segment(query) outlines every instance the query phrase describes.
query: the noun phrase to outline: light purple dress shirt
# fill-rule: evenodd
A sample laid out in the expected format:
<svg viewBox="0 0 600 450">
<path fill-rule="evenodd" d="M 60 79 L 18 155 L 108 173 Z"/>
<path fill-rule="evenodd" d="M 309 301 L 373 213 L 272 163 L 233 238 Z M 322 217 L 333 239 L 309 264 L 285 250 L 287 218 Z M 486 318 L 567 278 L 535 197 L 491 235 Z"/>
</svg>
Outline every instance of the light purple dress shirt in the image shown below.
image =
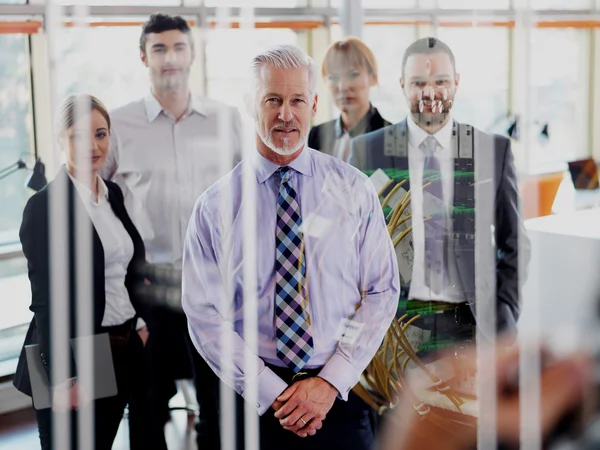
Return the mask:
<svg viewBox="0 0 600 450">
<path fill-rule="evenodd" d="M 247 376 L 244 372 L 244 358 L 256 358 L 258 390 L 258 413 L 263 414 L 288 385 L 264 364 L 285 366 L 276 356 L 275 307 L 275 275 L 274 271 L 277 210 L 276 204 L 280 181 L 277 171 L 278 167 L 256 152 L 252 158 L 240 164 L 206 191 L 198 200 L 190 221 L 184 246 L 183 265 L 183 307 L 188 319 L 191 338 L 198 351 L 220 377 L 242 395 Z M 399 281 L 397 263 L 378 197 L 370 180 L 361 172 L 338 159 L 307 147 L 289 166 L 293 169 L 290 180 L 297 193 L 303 221 L 308 295 L 308 307 L 315 352 L 304 368 L 322 368 L 318 375 L 334 386 L 344 401 L 378 349 L 396 311 L 399 295 Z M 258 338 L 258 355 L 254 355 L 243 341 L 243 238 L 250 238 L 244 233 L 242 180 L 243 164 L 251 164 L 256 177 Z M 227 333 L 234 350 L 228 358 L 233 358 L 232 378 L 223 379 L 221 342 L 223 333 Z M 339 328 L 346 318 L 363 327 L 354 341 L 339 339 Z M 225 279 L 229 281 L 233 299 L 224 302 Z M 222 204 L 231 205 L 229 225 L 224 220 Z M 223 253 L 222 245 L 226 235 L 232 238 L 229 252 Z M 233 317 L 233 325 L 225 322 L 224 317 Z"/>
</svg>

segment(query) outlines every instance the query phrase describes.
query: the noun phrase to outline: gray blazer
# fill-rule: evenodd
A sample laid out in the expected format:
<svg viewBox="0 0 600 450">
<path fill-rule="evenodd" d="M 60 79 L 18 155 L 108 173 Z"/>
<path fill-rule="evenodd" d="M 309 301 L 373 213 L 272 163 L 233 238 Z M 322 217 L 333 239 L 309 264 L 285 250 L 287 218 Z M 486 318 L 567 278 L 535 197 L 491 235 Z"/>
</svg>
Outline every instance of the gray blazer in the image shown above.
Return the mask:
<svg viewBox="0 0 600 450">
<path fill-rule="evenodd" d="M 530 247 L 519 209 L 519 197 L 516 172 L 509 138 L 496 135 L 489 135 L 473 128 L 474 136 L 473 152 L 475 160 L 475 202 L 476 206 L 475 221 L 475 257 L 461 257 L 461 249 L 455 249 L 456 264 L 463 286 L 472 286 L 474 294 L 465 295 L 465 299 L 470 305 L 479 327 L 486 332 L 515 330 L 520 310 L 520 290 L 525 278 L 525 269 L 519 278 L 519 261 L 526 266 L 529 259 Z M 387 168 L 408 169 L 408 132 L 406 120 L 400 123 L 354 138 L 351 142 L 351 155 L 349 163 L 362 171 Z M 493 306 L 481 311 L 496 311 L 495 325 L 491 313 L 476 315 L 476 307 L 485 302 Z M 464 156 L 464 145 L 455 145 L 455 157 Z M 489 245 L 494 239 L 496 247 Z"/>
</svg>

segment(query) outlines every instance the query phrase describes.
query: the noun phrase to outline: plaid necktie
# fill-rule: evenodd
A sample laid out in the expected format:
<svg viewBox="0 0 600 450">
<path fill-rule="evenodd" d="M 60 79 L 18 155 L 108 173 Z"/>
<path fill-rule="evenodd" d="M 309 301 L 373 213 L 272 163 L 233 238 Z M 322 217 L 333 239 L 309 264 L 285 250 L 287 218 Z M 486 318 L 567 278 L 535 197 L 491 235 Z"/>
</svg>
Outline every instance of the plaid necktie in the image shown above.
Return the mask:
<svg viewBox="0 0 600 450">
<path fill-rule="evenodd" d="M 439 294 L 449 284 L 446 261 L 447 257 L 447 221 L 446 206 L 444 198 L 440 167 L 439 161 L 435 153 L 438 143 L 434 136 L 429 136 L 423 143 L 426 155 L 423 174 L 423 186 L 428 182 L 432 182 L 430 186 L 424 190 L 424 196 L 426 191 L 441 200 L 442 207 L 440 211 L 436 211 L 432 216 L 431 220 L 425 223 L 425 282 L 435 294 Z"/>
<path fill-rule="evenodd" d="M 279 171 L 281 181 L 277 202 L 277 221 L 276 244 L 275 277 L 276 281 L 275 294 L 275 316 L 277 344 L 277 356 L 290 368 L 295 372 L 299 372 L 312 356 L 314 347 L 312 337 L 309 330 L 308 314 L 304 307 L 305 277 L 306 269 L 301 249 L 302 235 L 299 229 L 302 222 L 300 207 L 297 200 L 297 195 L 290 181 L 291 169 L 283 166 Z"/>
</svg>

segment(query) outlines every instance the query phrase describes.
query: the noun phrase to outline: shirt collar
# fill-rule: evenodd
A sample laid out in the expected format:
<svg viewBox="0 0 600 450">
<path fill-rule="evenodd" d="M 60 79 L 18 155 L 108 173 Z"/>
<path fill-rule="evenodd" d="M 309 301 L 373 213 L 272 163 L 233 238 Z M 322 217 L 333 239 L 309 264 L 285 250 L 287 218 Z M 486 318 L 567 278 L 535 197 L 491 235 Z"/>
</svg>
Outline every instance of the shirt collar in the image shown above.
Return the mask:
<svg viewBox="0 0 600 450">
<path fill-rule="evenodd" d="M 364 134 L 366 130 L 371 119 L 376 111 L 375 107 L 370 103 L 370 108 L 367 112 L 359 121 L 349 132 L 350 137 L 355 137 L 359 135 Z M 335 120 L 335 128 L 336 138 L 340 138 L 344 133 L 345 131 L 342 124 L 342 120 L 341 115 Z"/>
<path fill-rule="evenodd" d="M 153 122 L 164 109 L 154 95 L 150 92 L 144 99 L 147 118 L 149 122 Z M 186 116 L 190 114 L 191 112 L 195 112 L 203 116 L 207 116 L 207 105 L 199 98 L 192 95 L 191 94 L 191 98 Z"/>
<path fill-rule="evenodd" d="M 207 105 L 205 101 L 199 97 L 191 95 L 191 109 L 197 113 L 203 116 L 208 116 L 208 114 Z"/>
<path fill-rule="evenodd" d="M 278 165 L 268 160 L 263 156 L 257 150 L 252 157 L 251 162 L 255 170 L 258 184 L 261 184 L 270 178 L 281 166 Z M 304 175 L 309 176 L 313 175 L 312 165 L 313 151 L 306 144 L 304 148 L 296 159 L 287 165 L 287 166 Z"/>
<path fill-rule="evenodd" d="M 99 203 L 99 201 L 97 203 L 92 191 L 85 185 L 74 177 L 67 171 L 69 177 L 73 183 L 79 194 L 84 200 L 89 199 L 90 203 L 95 204 Z M 98 192 L 98 200 L 102 198 L 108 200 L 108 189 L 102 178 L 97 174 Z"/>
<path fill-rule="evenodd" d="M 417 125 L 411 115 L 409 114 L 407 119 L 407 123 L 409 134 L 409 141 L 410 145 L 419 149 L 424 140 L 428 138 L 431 135 Z M 452 134 L 454 123 L 451 116 L 449 121 L 442 128 L 432 135 L 436 140 L 443 150 L 447 151 L 450 150 L 452 142 Z"/>
</svg>

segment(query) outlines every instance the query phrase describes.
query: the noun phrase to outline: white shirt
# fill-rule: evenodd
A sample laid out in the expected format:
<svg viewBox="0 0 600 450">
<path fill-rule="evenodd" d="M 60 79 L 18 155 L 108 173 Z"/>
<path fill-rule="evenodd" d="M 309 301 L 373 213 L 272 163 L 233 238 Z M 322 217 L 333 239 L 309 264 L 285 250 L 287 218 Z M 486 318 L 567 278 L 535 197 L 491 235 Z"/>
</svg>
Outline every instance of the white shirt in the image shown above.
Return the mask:
<svg viewBox="0 0 600 450">
<path fill-rule="evenodd" d="M 120 219 L 115 215 L 108 200 L 108 190 L 103 180 L 98 175 L 98 200 L 97 203 L 91 190 L 69 174 L 72 181 L 82 201 L 103 246 L 105 262 L 105 287 L 106 303 L 102 326 L 106 327 L 120 325 L 135 316 L 136 312 L 130 300 L 129 294 L 125 285 L 125 277 L 134 252 L 133 242 Z M 138 329 L 146 325 L 140 317 L 137 324 Z"/>
<path fill-rule="evenodd" d="M 350 134 L 345 130 L 342 135 L 335 140 L 334 147 L 333 156 L 338 158 L 347 163 L 350 156 L 350 150 L 351 146 L 350 145 L 351 139 Z"/>
<path fill-rule="evenodd" d="M 424 243 L 425 234 L 423 212 L 423 187 L 422 182 L 426 148 L 424 142 L 430 135 L 416 124 L 409 114 L 407 121 L 408 129 L 408 147 L 411 195 L 412 223 L 414 254 L 413 270 L 409 298 L 422 300 L 443 301 L 454 303 L 459 303 L 465 301 L 460 289 L 446 289 L 438 294 L 434 293 L 425 282 L 425 254 Z M 440 164 L 440 169 L 442 180 L 442 188 L 447 210 L 452 205 L 454 192 L 454 160 L 452 150 L 452 138 L 453 122 L 451 117 L 447 124 L 432 136 L 436 139 L 437 143 L 436 155 Z M 454 271 L 454 266 L 448 269 Z"/>
<path fill-rule="evenodd" d="M 111 113 L 111 143 L 108 157 L 100 172 L 102 177 L 116 181 L 123 190 L 126 207 L 145 243 L 148 262 L 156 264 L 181 264 L 184 238 L 194 205 L 199 196 L 219 178 L 230 170 L 241 154 L 241 128 L 239 115 L 236 109 L 213 101 L 191 97 L 189 111 L 178 121 L 163 109 L 154 96 L 150 94 L 144 98 L 117 109 Z"/>
</svg>

